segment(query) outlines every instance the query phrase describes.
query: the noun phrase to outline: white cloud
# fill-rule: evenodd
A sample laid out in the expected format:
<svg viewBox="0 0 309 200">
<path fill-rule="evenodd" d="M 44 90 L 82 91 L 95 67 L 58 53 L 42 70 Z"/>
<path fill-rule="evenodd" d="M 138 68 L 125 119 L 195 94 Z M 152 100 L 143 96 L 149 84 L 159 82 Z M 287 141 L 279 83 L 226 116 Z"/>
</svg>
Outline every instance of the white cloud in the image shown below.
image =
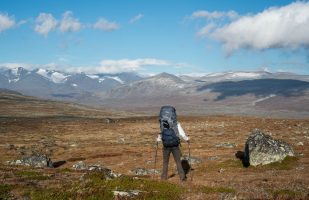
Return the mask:
<svg viewBox="0 0 309 200">
<path fill-rule="evenodd" d="M 144 17 L 144 15 L 140 13 L 141 14 L 139 14 L 135 16 L 130 19 L 129 23 L 134 23 L 138 21 Z"/>
<path fill-rule="evenodd" d="M 225 17 L 227 17 L 231 19 L 237 18 L 238 16 L 237 12 L 233 11 L 223 12 L 219 11 L 215 11 L 211 12 L 209 11 L 201 10 L 199 11 L 195 11 L 191 16 L 192 19 L 202 18 L 209 19 L 217 19 Z"/>
<path fill-rule="evenodd" d="M 3 68 L 13 69 L 15 68 L 22 67 L 28 69 L 32 68 L 30 67 L 32 66 L 26 63 L 0 63 L 0 67 Z"/>
<path fill-rule="evenodd" d="M 41 64 L 37 64 L 23 63 L 19 63 L 15 62 L 17 63 L 0 63 L 0 68 L 5 68 L 12 69 L 21 67 L 28 70 L 32 70 L 38 68 L 50 69 L 54 69 L 58 68 L 57 64 L 53 63 Z"/>
<path fill-rule="evenodd" d="M 57 25 L 57 21 L 53 16 L 52 14 L 48 13 L 40 13 L 38 17 L 36 19 L 36 24 L 34 29 L 37 33 L 45 36 L 46 38 L 49 33 L 49 32 L 54 30 L 55 29 Z"/>
<path fill-rule="evenodd" d="M 208 24 L 201 29 L 197 32 L 197 36 L 202 38 L 208 36 L 209 33 L 213 31 L 216 27 L 217 26 L 213 23 L 209 23 L 211 24 Z"/>
<path fill-rule="evenodd" d="M 0 13 L 0 33 L 6 30 L 11 28 L 15 25 L 15 21 L 13 17 L 11 17 L 6 14 Z"/>
<path fill-rule="evenodd" d="M 142 58 L 140 59 L 135 59 L 131 60 L 127 59 L 115 60 L 103 60 L 100 62 L 100 66 L 95 69 L 95 70 L 107 73 L 126 72 L 141 70 L 143 67 L 150 66 L 166 66 L 170 65 L 170 63 L 164 60 L 162 60 L 151 58 Z"/>
<path fill-rule="evenodd" d="M 309 2 L 295 2 L 286 6 L 280 7 L 272 7 L 254 15 L 243 16 L 222 27 L 218 27 L 210 31 L 204 31 L 200 30 L 200 37 L 205 36 L 211 37 L 223 43 L 225 51 L 229 54 L 238 49 L 243 48 L 249 48 L 258 50 L 262 50 L 272 48 L 279 48 L 296 49 L 302 47 L 309 47 Z"/>
<path fill-rule="evenodd" d="M 70 11 L 66 11 L 63 15 L 63 17 L 60 23 L 60 24 L 59 28 L 61 32 L 75 32 L 80 30 L 81 28 L 81 24 L 78 19 L 77 19 L 73 17 L 73 13 Z"/>
<path fill-rule="evenodd" d="M 94 25 L 93 27 L 96 29 L 107 31 L 112 31 L 118 29 L 119 29 L 119 25 L 115 22 L 111 22 L 104 18 L 100 18 Z"/>
<path fill-rule="evenodd" d="M 145 67 L 162 66 L 174 66 L 173 63 L 168 62 L 168 61 L 156 59 L 154 58 L 141 58 L 137 59 L 131 59 L 109 60 L 102 60 L 98 65 L 94 66 L 79 66 L 81 67 L 72 66 L 66 67 L 64 70 L 68 72 L 73 72 L 77 73 L 84 72 L 89 74 L 104 73 L 110 73 L 129 72 L 133 72 L 140 71 L 145 69 Z"/>
</svg>

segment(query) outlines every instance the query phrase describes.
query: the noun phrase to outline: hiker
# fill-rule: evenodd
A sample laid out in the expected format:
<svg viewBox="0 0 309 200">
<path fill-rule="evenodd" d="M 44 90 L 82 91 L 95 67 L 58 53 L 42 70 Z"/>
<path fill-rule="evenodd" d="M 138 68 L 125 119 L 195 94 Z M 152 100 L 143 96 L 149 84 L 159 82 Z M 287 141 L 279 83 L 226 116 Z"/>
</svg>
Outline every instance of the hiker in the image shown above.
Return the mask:
<svg viewBox="0 0 309 200">
<path fill-rule="evenodd" d="M 167 178 L 170 153 L 172 153 L 176 164 L 177 166 L 178 173 L 181 181 L 185 181 L 186 180 L 186 176 L 182 167 L 181 162 L 181 152 L 179 147 L 180 143 L 180 139 L 181 137 L 184 141 L 189 142 L 189 138 L 184 131 L 179 122 L 177 122 L 176 114 L 176 110 L 174 107 L 170 106 L 162 106 L 160 112 L 160 127 L 161 133 L 158 135 L 157 140 L 157 144 L 162 141 L 163 145 L 163 168 L 161 178 L 162 180 L 166 180 Z"/>
</svg>

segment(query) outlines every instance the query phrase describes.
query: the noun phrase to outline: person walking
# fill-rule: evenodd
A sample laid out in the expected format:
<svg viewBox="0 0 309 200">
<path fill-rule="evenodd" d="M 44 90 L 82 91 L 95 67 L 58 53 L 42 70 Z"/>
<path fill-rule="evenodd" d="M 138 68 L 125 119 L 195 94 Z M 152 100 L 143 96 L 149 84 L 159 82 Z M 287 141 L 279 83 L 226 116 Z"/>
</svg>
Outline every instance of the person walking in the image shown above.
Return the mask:
<svg viewBox="0 0 309 200">
<path fill-rule="evenodd" d="M 162 153 L 163 151 L 163 168 L 161 176 L 162 181 L 168 179 L 168 172 L 169 158 L 171 153 L 172 153 L 176 164 L 179 176 L 181 181 L 186 181 L 186 175 L 182 167 L 181 162 L 181 151 L 179 146 L 180 144 L 180 138 L 189 143 L 189 138 L 184 131 L 179 122 L 177 122 L 176 115 L 176 109 L 171 106 L 162 106 L 160 113 L 160 126 L 161 132 L 156 139 L 157 143 L 162 142 L 163 146 Z"/>
</svg>

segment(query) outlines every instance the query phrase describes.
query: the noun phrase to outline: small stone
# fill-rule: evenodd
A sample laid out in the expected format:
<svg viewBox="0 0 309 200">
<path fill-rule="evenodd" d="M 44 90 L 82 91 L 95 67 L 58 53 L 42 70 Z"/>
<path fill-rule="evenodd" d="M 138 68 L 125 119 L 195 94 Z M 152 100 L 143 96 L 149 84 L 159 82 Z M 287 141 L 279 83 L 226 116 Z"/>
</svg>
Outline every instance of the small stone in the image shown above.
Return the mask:
<svg viewBox="0 0 309 200">
<path fill-rule="evenodd" d="M 181 158 L 181 160 L 188 160 L 189 164 L 198 164 L 202 163 L 202 159 L 198 158 L 199 157 L 190 156 L 190 157 L 187 155 L 183 155 Z"/>
<path fill-rule="evenodd" d="M 72 167 L 77 170 L 83 170 L 87 169 L 87 168 L 86 164 L 82 161 L 79 161 L 79 162 L 73 165 Z"/>
<path fill-rule="evenodd" d="M 296 170 L 304 170 L 304 167 L 297 167 Z"/>
<path fill-rule="evenodd" d="M 210 156 L 206 159 L 213 161 L 214 160 L 216 160 L 220 157 L 216 156 Z"/>
<path fill-rule="evenodd" d="M 150 169 L 140 168 L 136 168 L 130 171 L 130 172 L 136 175 L 140 176 L 154 174 L 160 174 L 160 171 L 155 169 Z"/>
<path fill-rule="evenodd" d="M 22 164 L 22 161 L 21 160 L 17 160 L 16 159 L 15 164 L 18 165 Z"/>
<path fill-rule="evenodd" d="M 215 147 L 230 148 L 235 148 L 237 145 L 235 143 L 231 143 L 227 142 L 228 143 L 220 143 L 215 145 Z"/>
<path fill-rule="evenodd" d="M 304 146 L 303 142 L 298 142 L 297 145 L 300 146 Z"/>
<path fill-rule="evenodd" d="M 218 171 L 219 173 L 223 173 L 225 170 L 222 168 L 221 167 Z"/>
<path fill-rule="evenodd" d="M 125 144 L 125 138 L 119 138 L 118 141 L 119 144 Z"/>
<path fill-rule="evenodd" d="M 125 191 L 120 191 L 114 190 L 116 191 L 113 191 L 114 196 L 125 197 L 133 197 L 138 195 L 142 192 L 141 191 L 137 190 L 131 190 L 127 192 Z"/>
<path fill-rule="evenodd" d="M 77 147 L 79 145 L 75 142 L 69 142 L 69 146 L 72 147 Z"/>
</svg>

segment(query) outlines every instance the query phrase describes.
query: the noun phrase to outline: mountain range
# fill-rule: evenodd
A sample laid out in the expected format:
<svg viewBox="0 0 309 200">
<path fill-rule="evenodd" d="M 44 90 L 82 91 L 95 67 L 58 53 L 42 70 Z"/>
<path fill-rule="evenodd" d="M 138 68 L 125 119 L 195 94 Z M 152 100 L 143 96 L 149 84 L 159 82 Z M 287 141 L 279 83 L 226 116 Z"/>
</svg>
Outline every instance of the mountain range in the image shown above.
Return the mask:
<svg viewBox="0 0 309 200">
<path fill-rule="evenodd" d="M 154 76 L 144 77 L 134 73 L 102 74 L 71 73 L 54 70 L 41 69 L 27 70 L 25 68 L 19 67 L 20 68 L 8 69 L 4 68 L 0 69 L 0 88 L 16 91 L 26 95 L 49 99 L 75 102 L 88 105 L 101 107 L 101 106 L 125 110 L 141 112 L 156 112 L 161 105 L 171 104 L 174 105 L 184 113 L 197 114 L 247 114 L 268 115 L 272 114 L 279 115 L 290 115 L 295 113 L 295 116 L 308 116 L 309 110 L 309 76 L 289 73 L 272 73 L 264 71 L 247 72 L 246 71 L 215 73 L 199 77 L 195 77 L 187 75 L 182 75 L 178 76 L 166 73 L 162 73 Z"/>
</svg>

